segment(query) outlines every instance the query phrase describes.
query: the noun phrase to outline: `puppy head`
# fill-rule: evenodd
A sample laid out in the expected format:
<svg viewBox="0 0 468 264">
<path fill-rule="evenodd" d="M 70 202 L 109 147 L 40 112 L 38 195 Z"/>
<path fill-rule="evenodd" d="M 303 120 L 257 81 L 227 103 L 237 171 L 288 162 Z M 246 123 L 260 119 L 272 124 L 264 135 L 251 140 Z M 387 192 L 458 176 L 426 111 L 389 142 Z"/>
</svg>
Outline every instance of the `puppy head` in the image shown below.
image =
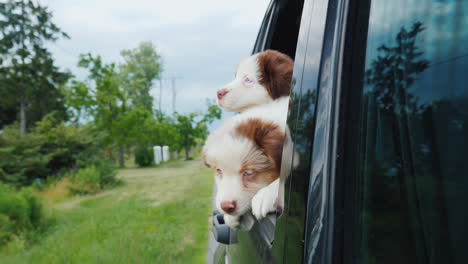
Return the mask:
<svg viewBox="0 0 468 264">
<path fill-rule="evenodd" d="M 284 132 L 276 124 L 259 119 L 253 118 L 239 123 L 231 133 L 215 134 L 207 139 L 203 151 L 203 158 L 206 165 L 215 170 L 215 179 L 217 187 L 216 202 L 216 207 L 225 213 L 236 216 L 244 214 L 250 207 L 253 196 L 262 188 L 268 185 L 279 177 L 283 142 L 284 142 Z"/>
<path fill-rule="evenodd" d="M 226 110 L 236 112 L 241 112 L 250 107 L 270 102 L 282 96 L 288 96 L 290 92 L 293 68 L 293 62 L 290 57 L 277 51 L 269 50 L 254 55 L 242 61 L 238 67 L 235 77 L 235 79 L 217 92 L 218 104 Z"/>
</svg>

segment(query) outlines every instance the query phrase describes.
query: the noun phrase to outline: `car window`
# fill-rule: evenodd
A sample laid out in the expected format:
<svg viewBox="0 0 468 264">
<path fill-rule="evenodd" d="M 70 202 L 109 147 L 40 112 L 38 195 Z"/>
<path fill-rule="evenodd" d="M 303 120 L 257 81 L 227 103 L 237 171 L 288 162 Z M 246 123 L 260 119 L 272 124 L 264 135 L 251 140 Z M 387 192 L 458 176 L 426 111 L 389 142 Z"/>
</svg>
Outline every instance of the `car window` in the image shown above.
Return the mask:
<svg viewBox="0 0 468 264">
<path fill-rule="evenodd" d="M 277 227 L 277 217 L 274 211 L 265 218 L 258 221 L 254 217 L 250 212 L 242 217 L 250 219 L 253 225 L 248 231 L 237 230 L 230 233 L 231 239 L 231 243 L 227 248 L 227 259 L 229 263 L 260 263 L 264 262 L 269 263 L 274 262 L 281 263 L 285 241 L 285 233 L 287 228 L 286 221 L 281 221 Z M 302 28 L 301 19 L 304 0 L 298 0 L 291 1 L 285 0 L 273 0 L 270 4 L 263 21 L 253 50 L 254 53 L 260 52 L 266 49 L 271 49 L 280 51 L 294 58 L 296 53 L 296 46 L 307 41 L 307 37 L 299 38 L 299 28 Z M 295 225 L 294 229 L 302 228 L 304 223 Z M 294 256 L 303 256 L 300 248 Z M 299 65 L 302 67 L 305 58 L 301 58 Z M 297 237 L 302 241 L 302 235 L 300 232 Z"/>
<path fill-rule="evenodd" d="M 392 0 L 372 0 L 370 4 L 370 12 L 363 11 L 361 19 L 368 19 L 367 39 L 360 48 L 365 50 L 364 75 L 360 76 L 362 85 L 353 88 L 353 92 L 361 94 L 359 106 L 359 121 L 353 123 L 358 135 L 357 142 L 346 158 L 355 161 L 357 168 L 348 175 L 356 175 L 352 198 L 345 203 L 352 208 L 353 214 L 347 218 L 350 241 L 345 241 L 348 254 L 344 259 L 346 263 L 465 263 L 468 256 L 468 209 L 468 41 L 468 2 L 460 0 Z"/>
</svg>

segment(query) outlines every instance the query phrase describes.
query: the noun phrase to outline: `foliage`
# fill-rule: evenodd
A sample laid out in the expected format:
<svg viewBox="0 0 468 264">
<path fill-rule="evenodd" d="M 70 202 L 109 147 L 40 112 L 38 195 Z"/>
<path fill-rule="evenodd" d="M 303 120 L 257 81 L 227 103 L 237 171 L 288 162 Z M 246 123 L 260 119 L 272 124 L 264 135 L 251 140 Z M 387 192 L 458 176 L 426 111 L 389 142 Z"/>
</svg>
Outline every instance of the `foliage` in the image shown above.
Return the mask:
<svg viewBox="0 0 468 264">
<path fill-rule="evenodd" d="M 46 42 L 53 42 L 62 37 L 68 37 L 59 27 L 52 22 L 52 13 L 45 7 L 31 0 L 19 1 L 10 0 L 0 4 L 0 86 L 2 87 L 0 95 L 0 128 L 15 121 L 20 119 L 22 135 L 26 133 L 26 127 L 41 119 L 51 111 L 55 111 L 62 119 L 66 119 L 66 112 L 58 87 L 70 77 L 68 73 L 60 71 L 55 65 L 51 54 L 46 47 Z M 7 112 L 10 116 L 2 115 Z M 20 113 L 16 115 L 19 108 Z"/>
<path fill-rule="evenodd" d="M 44 180 L 48 177 L 59 176 L 71 169 L 75 169 L 83 166 L 96 158 L 99 153 L 99 147 L 100 135 L 91 132 L 88 127 L 79 128 L 56 121 L 53 117 L 47 116 L 28 134 L 21 137 L 17 127 L 13 126 L 7 127 L 0 136 L 0 180 L 9 183 L 19 186 L 24 185 L 28 185 L 39 179 Z"/>
<path fill-rule="evenodd" d="M 108 187 L 117 185 L 120 181 L 116 177 L 116 168 L 105 162 L 101 162 L 88 166 L 79 170 L 75 173 L 71 173 L 70 176 L 71 183 L 68 187 L 72 194 L 94 194 Z"/>
<path fill-rule="evenodd" d="M 207 104 L 208 110 L 204 115 L 194 112 L 184 115 L 176 113 L 176 120 L 177 118 L 176 128 L 182 139 L 179 143 L 179 149 L 184 148 L 186 160 L 190 160 L 190 152 L 191 148 L 197 144 L 197 140 L 204 140 L 208 133 L 208 129 L 207 124 L 213 123 L 212 122 L 217 119 L 220 119 L 222 114 L 221 110 L 217 105 L 212 102 L 208 101 Z"/>
<path fill-rule="evenodd" d="M 180 148 L 181 137 L 176 127 L 176 121 L 160 112 L 157 112 L 156 117 L 149 117 L 144 120 L 144 122 L 139 124 L 138 128 L 140 131 L 140 135 L 136 139 L 136 143 L 140 146 L 168 145 L 171 150 L 175 150 Z"/>
<path fill-rule="evenodd" d="M 0 246 L 6 243 L 15 236 L 25 236 L 26 239 L 30 239 L 33 237 L 34 233 L 39 231 L 44 227 L 45 223 L 42 202 L 34 195 L 30 189 L 24 189 L 19 192 L 15 191 L 13 187 L 0 183 Z"/>
<path fill-rule="evenodd" d="M 154 158 L 154 151 L 149 147 L 138 147 L 136 151 L 135 152 L 135 163 L 141 167 L 147 167 L 153 164 Z"/>
<path fill-rule="evenodd" d="M 137 110 L 130 112 L 128 91 L 122 88 L 117 70 L 114 63 L 104 64 L 100 56 L 94 56 L 88 53 L 80 55 L 78 66 L 88 70 L 88 81 L 92 83 L 94 89 L 85 89 L 89 93 L 80 97 L 89 99 L 91 107 L 91 114 L 93 118 L 93 123 L 97 130 L 103 131 L 106 136 L 104 142 L 106 145 L 115 144 L 119 146 L 119 158 L 120 166 L 124 166 L 123 148 L 126 144 L 128 140 L 134 138 L 130 134 L 127 126 L 139 122 L 129 117 L 140 117 L 141 112 Z M 66 98 L 71 98 L 73 93 L 69 92 Z"/>
<path fill-rule="evenodd" d="M 71 198 L 54 205 L 53 217 L 56 221 L 53 231 L 42 237 L 40 241 L 28 247 L 15 250 L 0 250 L 0 263 L 32 263 L 37 264 L 64 263 L 206 263 L 206 254 L 208 247 L 209 224 L 207 220 L 211 213 L 212 185 L 214 180 L 209 169 L 204 168 L 198 161 L 190 162 L 178 161 L 164 165 L 160 168 L 142 169 L 122 169 L 118 174 L 127 182 L 115 192 L 110 192 L 103 195 Z M 187 222 L 187 215 L 192 219 Z"/>
<path fill-rule="evenodd" d="M 145 61 L 140 61 L 141 53 L 146 54 L 146 50 L 123 51 L 127 60 L 126 64 L 120 67 L 127 72 L 119 73 L 114 63 L 108 64 L 103 63 L 101 57 L 88 54 L 80 56 L 79 66 L 88 70 L 88 80 L 94 88 L 92 89 L 85 87 L 84 82 L 73 81 L 71 86 L 65 89 L 68 104 L 79 114 L 82 110 L 89 112 L 93 118 L 93 122 L 97 129 L 106 133 L 106 145 L 115 145 L 119 147 L 119 160 L 120 166 L 124 166 L 123 152 L 124 146 L 133 145 L 137 143 L 141 143 L 145 129 L 142 130 L 141 124 L 153 125 L 146 120 L 152 118 L 152 111 L 145 105 L 137 103 L 141 98 L 144 101 L 141 97 L 149 91 L 149 87 L 159 71 L 159 64 L 149 65 L 139 65 L 144 62 L 149 63 Z M 136 76 L 146 76 L 144 82 L 146 88 L 141 88 L 139 82 L 135 80 Z M 155 129 L 152 127 L 146 127 L 146 129 Z M 146 49 L 144 45 L 139 48 Z M 152 51 L 156 57 L 155 50 Z"/>
<path fill-rule="evenodd" d="M 125 146 L 148 145 L 150 139 L 147 135 L 151 132 L 162 134 L 161 126 L 154 120 L 152 105 L 153 99 L 149 93 L 154 80 L 160 76 L 161 68 L 161 58 L 152 42 L 142 42 L 137 48 L 130 50 L 123 50 L 121 54 L 125 62 L 118 67 L 113 63 L 104 63 L 100 56 L 95 56 L 89 53 L 80 55 L 78 66 L 87 70 L 88 75 L 85 81 L 72 80 L 61 89 L 65 96 L 65 101 L 70 110 L 70 114 L 74 117 L 75 123 L 79 123 L 85 114 L 97 129 L 106 135 L 104 142 L 106 146 L 118 146 L 119 152 L 119 163 L 122 168 L 124 164 L 123 150 Z"/>
<path fill-rule="evenodd" d="M 90 113 L 93 108 L 94 103 L 91 94 L 90 88 L 83 82 L 72 79 L 69 81 L 68 85 L 64 85 L 61 87 L 61 91 L 64 96 L 64 100 L 67 107 L 69 116 L 73 118 L 73 122 L 78 126 L 80 124 L 82 117 L 86 118 Z"/>
<path fill-rule="evenodd" d="M 121 55 L 126 63 L 120 65 L 119 69 L 123 87 L 127 90 L 131 99 L 131 104 L 135 107 L 140 107 L 151 113 L 153 109 L 153 99 L 149 92 L 154 80 L 160 77 L 162 69 L 161 57 L 158 53 L 153 43 L 149 42 L 141 42 L 137 48 L 129 50 L 122 50 Z"/>
<path fill-rule="evenodd" d="M 63 177 L 58 179 L 49 177 L 46 182 L 42 182 L 37 184 L 33 184 L 31 187 L 36 190 L 36 192 L 43 200 L 45 204 L 50 204 L 58 202 L 70 197 L 70 192 L 68 186 L 72 183 L 68 177 Z"/>
</svg>

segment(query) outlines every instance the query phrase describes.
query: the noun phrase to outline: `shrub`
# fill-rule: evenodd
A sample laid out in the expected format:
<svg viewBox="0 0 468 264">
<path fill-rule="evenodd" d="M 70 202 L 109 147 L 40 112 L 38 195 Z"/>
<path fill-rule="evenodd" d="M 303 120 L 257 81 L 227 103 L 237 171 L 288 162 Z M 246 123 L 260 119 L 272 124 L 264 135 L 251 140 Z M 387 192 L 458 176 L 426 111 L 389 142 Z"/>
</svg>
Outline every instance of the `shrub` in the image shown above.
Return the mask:
<svg viewBox="0 0 468 264">
<path fill-rule="evenodd" d="M 91 128 L 87 127 L 76 128 L 74 126 L 56 122 L 47 117 L 45 119 L 37 123 L 37 126 L 24 136 L 20 136 L 18 126 L 12 126 L 5 128 L 0 136 L 0 181 L 1 181 L 19 186 L 30 185 L 38 179 L 44 180 L 48 177 L 61 176 L 71 169 L 77 169 L 97 159 L 100 149 L 97 142 L 100 142 L 100 135 L 92 132 Z"/>
<path fill-rule="evenodd" d="M 74 174 L 72 174 L 71 179 L 72 184 L 69 187 L 71 193 L 76 194 L 92 194 L 96 193 L 100 191 L 99 178 L 99 173 L 95 166 L 90 166 L 79 170 Z"/>
<path fill-rule="evenodd" d="M 74 173 L 70 175 L 71 184 L 68 187 L 72 194 L 93 194 L 98 192 L 108 187 L 114 186 L 120 182 L 116 177 L 116 168 L 108 163 L 104 162 L 100 162 L 81 169 Z"/>
<path fill-rule="evenodd" d="M 109 162 L 104 161 L 100 161 L 95 163 L 95 167 L 99 173 L 99 181 L 101 189 L 108 187 L 114 186 L 120 183 L 116 176 L 117 176 L 117 168 Z"/>
<path fill-rule="evenodd" d="M 22 236 L 28 239 L 33 238 L 36 232 L 42 230 L 45 226 L 42 202 L 33 193 L 30 189 L 24 189 L 20 191 L 16 191 L 11 187 L 4 184 L 0 183 L 0 246 L 6 243 L 14 236 Z"/>
<path fill-rule="evenodd" d="M 43 184 L 38 188 L 34 186 L 46 203 L 56 203 L 68 197 L 70 193 L 69 185 L 71 185 L 71 181 L 70 181 L 69 177 L 63 177 L 59 179 L 54 179 L 50 178 L 50 180 Z"/>
<path fill-rule="evenodd" d="M 143 167 L 147 167 L 153 164 L 154 158 L 154 153 L 152 149 L 153 148 L 143 147 L 138 147 L 135 153 L 135 162 L 138 166 Z"/>
<path fill-rule="evenodd" d="M 0 214 L 0 246 L 4 245 L 7 241 L 8 242 L 13 235 L 14 233 L 14 225 L 13 223 L 8 216 L 4 214 Z"/>
</svg>

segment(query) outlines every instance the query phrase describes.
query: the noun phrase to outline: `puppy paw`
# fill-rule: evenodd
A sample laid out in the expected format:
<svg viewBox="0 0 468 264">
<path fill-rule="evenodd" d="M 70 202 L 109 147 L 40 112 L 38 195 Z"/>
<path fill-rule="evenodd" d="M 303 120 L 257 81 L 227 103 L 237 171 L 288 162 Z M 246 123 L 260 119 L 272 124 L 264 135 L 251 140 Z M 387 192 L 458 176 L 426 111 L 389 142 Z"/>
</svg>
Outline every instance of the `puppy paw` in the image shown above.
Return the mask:
<svg viewBox="0 0 468 264">
<path fill-rule="evenodd" d="M 224 214 L 224 220 L 225 224 L 232 228 L 236 229 L 240 228 L 240 217 L 238 216 L 233 216 L 226 214 Z"/>
<path fill-rule="evenodd" d="M 252 200 L 252 212 L 255 217 L 259 220 L 266 217 L 268 213 L 276 211 L 276 202 L 278 195 L 278 190 L 279 186 L 278 184 L 279 180 L 275 180 L 275 181 L 266 187 L 259 190 Z"/>
</svg>

